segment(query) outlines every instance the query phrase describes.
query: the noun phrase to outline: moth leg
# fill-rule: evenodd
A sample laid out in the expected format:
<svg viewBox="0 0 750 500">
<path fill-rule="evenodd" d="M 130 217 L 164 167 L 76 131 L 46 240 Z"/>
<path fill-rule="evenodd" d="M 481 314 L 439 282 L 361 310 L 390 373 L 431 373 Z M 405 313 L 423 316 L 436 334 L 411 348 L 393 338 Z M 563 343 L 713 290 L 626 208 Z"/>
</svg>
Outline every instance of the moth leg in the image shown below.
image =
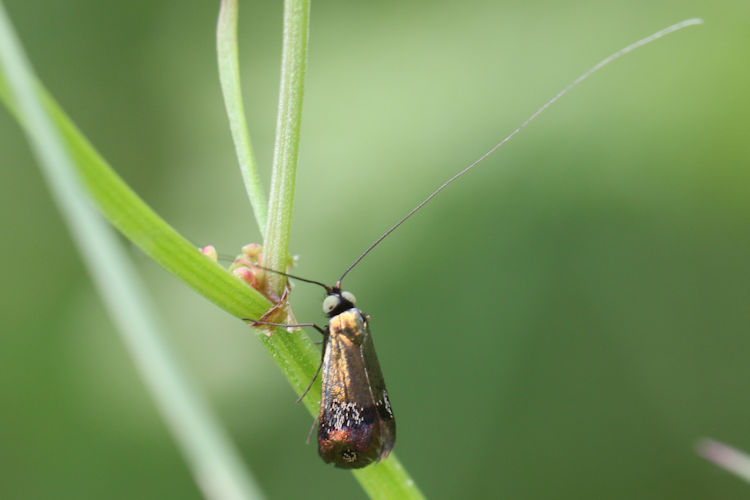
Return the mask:
<svg viewBox="0 0 750 500">
<path fill-rule="evenodd" d="M 325 335 L 325 330 L 321 327 L 314 323 L 306 323 L 292 324 L 269 322 L 256 320 L 249 318 L 242 318 L 242 320 L 248 323 L 260 325 L 266 325 L 284 327 L 289 328 L 293 328 L 312 327 L 319 331 L 320 333 Z"/>
<path fill-rule="evenodd" d="M 306 388 L 296 401 L 298 403 L 300 403 L 302 399 L 306 396 L 309 391 L 317 378 L 319 375 L 323 365 L 322 359 L 321 362 L 312 379 Z M 308 439 L 309 441 L 309 436 Z"/>
<path fill-rule="evenodd" d="M 254 324 L 258 324 L 291 328 L 298 327 L 312 327 L 319 331 L 325 338 L 328 334 L 328 331 L 314 323 L 287 324 L 253 320 L 248 318 L 243 318 L 244 321 L 253 323 Z M 312 379 L 306 388 L 296 401 L 298 404 L 306 396 L 319 375 L 323 365 L 322 359 Z"/>
<path fill-rule="evenodd" d="M 317 415 L 314 419 L 314 420 L 306 439 L 306 444 L 309 444 L 311 436 L 318 423 L 318 417 Z"/>
</svg>

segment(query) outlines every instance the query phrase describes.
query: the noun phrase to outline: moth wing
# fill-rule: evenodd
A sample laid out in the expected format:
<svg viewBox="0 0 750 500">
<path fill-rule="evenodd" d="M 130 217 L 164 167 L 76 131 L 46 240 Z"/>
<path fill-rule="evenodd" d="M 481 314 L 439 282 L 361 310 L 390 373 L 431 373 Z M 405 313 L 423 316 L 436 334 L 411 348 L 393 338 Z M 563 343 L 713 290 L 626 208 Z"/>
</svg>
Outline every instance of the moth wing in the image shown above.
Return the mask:
<svg viewBox="0 0 750 500">
<path fill-rule="evenodd" d="M 323 355 L 322 392 L 318 437 L 320 455 L 327 462 L 333 462 L 336 466 L 348 468 L 359 468 L 386 457 L 393 446 L 395 439 L 395 425 L 382 374 L 375 352 L 367 321 L 358 309 L 353 308 L 330 319 L 329 334 Z"/>
</svg>

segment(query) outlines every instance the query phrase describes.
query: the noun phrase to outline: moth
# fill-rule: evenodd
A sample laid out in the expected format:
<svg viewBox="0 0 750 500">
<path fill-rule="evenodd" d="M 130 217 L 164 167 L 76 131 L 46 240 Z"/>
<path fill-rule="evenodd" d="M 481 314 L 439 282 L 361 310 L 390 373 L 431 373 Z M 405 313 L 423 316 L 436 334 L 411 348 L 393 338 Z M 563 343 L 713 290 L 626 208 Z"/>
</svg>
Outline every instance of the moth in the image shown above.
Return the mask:
<svg viewBox="0 0 750 500">
<path fill-rule="evenodd" d="M 680 29 L 702 23 L 701 19 L 689 19 L 668 27 L 631 44 L 605 58 L 585 72 L 538 109 L 520 125 L 483 155 L 441 185 L 372 243 L 345 271 L 333 286 L 259 266 L 263 269 L 302 281 L 319 285 L 327 291 L 323 304 L 323 310 L 330 320 L 325 328 L 312 323 L 286 324 L 250 320 L 253 324 L 289 327 L 315 327 L 323 336 L 322 361 L 312 381 L 300 398 L 304 397 L 320 373 L 322 383 L 322 392 L 318 422 L 318 452 L 324 461 L 342 468 L 361 468 L 386 458 L 395 444 L 396 429 L 394 416 L 374 346 L 370 328 L 370 317 L 356 307 L 356 299 L 350 292 L 342 291 L 341 284 L 345 276 L 368 254 L 387 237 L 444 189 L 471 170 L 509 141 L 550 106 L 595 72 L 622 56 Z"/>
</svg>

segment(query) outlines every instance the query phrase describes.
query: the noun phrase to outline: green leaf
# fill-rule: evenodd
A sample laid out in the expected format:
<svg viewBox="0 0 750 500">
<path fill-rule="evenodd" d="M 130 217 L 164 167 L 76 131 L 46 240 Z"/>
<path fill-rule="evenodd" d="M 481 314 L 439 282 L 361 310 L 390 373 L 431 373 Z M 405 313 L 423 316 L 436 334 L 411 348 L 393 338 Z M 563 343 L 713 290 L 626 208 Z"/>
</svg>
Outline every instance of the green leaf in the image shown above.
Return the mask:
<svg viewBox="0 0 750 500">
<path fill-rule="evenodd" d="M 16 115 L 22 118 L 29 141 L 47 183 L 100 294 L 142 378 L 190 467 L 199 486 L 208 498 L 229 498 L 244 499 L 261 498 L 260 492 L 222 428 L 180 366 L 166 342 L 156 312 L 152 310 L 145 286 L 139 279 L 135 267 L 116 235 L 95 211 L 79 178 L 69 150 L 62 141 L 62 132 L 52 121 L 37 92 L 33 73 L 0 2 L 0 67 L 9 80 L 3 80 L 3 95 L 7 98 L 12 95 Z"/>
<path fill-rule="evenodd" d="M 204 296 L 238 318 L 259 317 L 272 306 L 270 302 L 258 292 L 236 278 L 208 258 L 164 221 L 136 194 L 123 181 L 109 166 L 48 94 L 38 85 L 39 96 L 57 128 L 74 163 L 79 177 L 88 189 L 99 209 L 112 224 L 153 259 Z M 17 110 L 17 103 L 10 93 L 5 75 L 0 72 L 0 97 L 27 131 L 31 126 Z"/>
</svg>

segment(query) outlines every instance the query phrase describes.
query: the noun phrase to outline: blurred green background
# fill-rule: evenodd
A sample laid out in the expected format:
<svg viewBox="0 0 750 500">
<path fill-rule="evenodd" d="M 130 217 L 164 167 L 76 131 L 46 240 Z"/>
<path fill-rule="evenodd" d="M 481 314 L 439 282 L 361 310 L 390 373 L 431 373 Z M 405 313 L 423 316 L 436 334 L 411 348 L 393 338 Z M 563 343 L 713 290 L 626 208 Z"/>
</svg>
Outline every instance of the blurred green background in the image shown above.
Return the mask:
<svg viewBox="0 0 750 500">
<path fill-rule="evenodd" d="M 579 87 L 501 151 L 400 229 L 350 275 L 346 284 L 373 319 L 373 332 L 399 425 L 396 452 L 429 498 L 721 499 L 750 497 L 749 485 L 695 456 L 696 439 L 708 435 L 750 451 L 750 264 L 750 143 L 747 120 L 750 109 L 750 3 L 746 1 L 458 2 L 314 2 L 292 248 L 300 257 L 297 274 L 329 282 L 384 230 L 446 178 L 484 152 L 576 76 L 612 51 L 673 22 L 700 15 L 707 25 L 678 33 L 616 63 Z M 0 112 L 0 223 L 3 228 L 0 357 L 0 497 L 12 499 L 111 498 L 200 498 L 200 494 L 92 288 L 17 125 L 4 110 Z M 41 79 L 110 163 L 168 221 L 197 245 L 212 243 L 225 255 L 259 239 L 236 166 L 216 74 L 214 31 L 218 2 L 186 1 L 5 0 L 5 4 Z M 251 331 L 135 251 L 154 301 L 172 329 L 171 340 L 270 498 L 356 498 L 364 496 L 351 475 L 323 464 L 304 440 L 312 421 Z M 245 104 L 259 163 L 268 167 L 272 153 L 280 51 L 281 2 L 242 2 L 239 16 Z M 298 285 L 291 300 L 300 321 L 322 321 L 319 289 Z"/>
</svg>

